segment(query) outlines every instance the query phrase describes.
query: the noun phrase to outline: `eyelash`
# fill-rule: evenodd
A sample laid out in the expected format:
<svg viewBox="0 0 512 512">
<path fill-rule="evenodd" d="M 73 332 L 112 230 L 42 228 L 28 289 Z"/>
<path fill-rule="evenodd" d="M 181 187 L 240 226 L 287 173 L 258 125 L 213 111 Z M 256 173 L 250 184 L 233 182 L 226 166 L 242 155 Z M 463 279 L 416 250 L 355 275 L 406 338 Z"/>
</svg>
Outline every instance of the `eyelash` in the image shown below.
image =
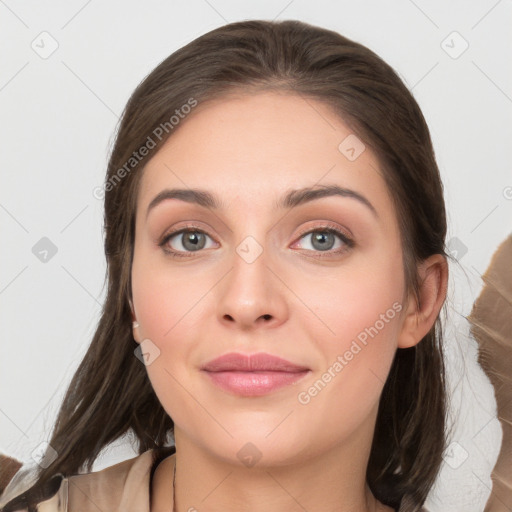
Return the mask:
<svg viewBox="0 0 512 512">
<path fill-rule="evenodd" d="M 341 249 L 325 251 L 312 251 L 320 253 L 316 256 L 311 256 L 314 258 L 320 259 L 343 253 L 351 249 L 355 246 L 355 242 L 343 232 L 338 229 L 335 225 L 327 223 L 326 225 L 319 226 L 303 231 L 299 234 L 299 240 L 303 238 L 305 235 L 317 232 L 326 233 L 330 233 L 338 236 L 347 247 Z M 172 250 L 167 248 L 166 245 L 170 239 L 179 234 L 190 232 L 198 232 L 210 236 L 207 232 L 194 225 L 188 225 L 185 227 L 171 232 L 165 235 L 158 244 L 167 255 L 173 258 L 189 258 L 194 254 L 191 250 L 187 255 L 179 251 Z"/>
</svg>

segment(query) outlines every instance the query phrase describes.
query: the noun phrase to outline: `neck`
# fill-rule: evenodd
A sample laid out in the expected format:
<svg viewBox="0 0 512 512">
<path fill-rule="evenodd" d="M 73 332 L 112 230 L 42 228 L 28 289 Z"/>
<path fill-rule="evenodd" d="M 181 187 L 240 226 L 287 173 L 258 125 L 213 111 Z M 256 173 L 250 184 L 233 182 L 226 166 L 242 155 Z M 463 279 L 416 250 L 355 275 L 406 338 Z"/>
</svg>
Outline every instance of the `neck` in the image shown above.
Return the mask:
<svg viewBox="0 0 512 512">
<path fill-rule="evenodd" d="M 218 457 L 207 451 L 202 450 L 176 429 L 175 436 L 177 449 L 166 475 L 166 509 L 174 512 L 193 511 L 210 512 L 221 510 L 225 512 L 244 510 L 259 512 L 319 510 L 326 512 L 393 512 L 391 508 L 383 505 L 376 500 L 366 483 L 366 470 L 369 453 L 343 446 L 333 447 L 314 457 L 297 456 L 297 460 L 286 465 L 265 465 L 263 458 L 254 466 L 249 467 Z M 176 465 L 176 490 L 172 489 L 174 461 Z M 171 509 L 174 494 L 176 509 Z M 359 448 L 361 443 L 355 443 Z"/>
</svg>

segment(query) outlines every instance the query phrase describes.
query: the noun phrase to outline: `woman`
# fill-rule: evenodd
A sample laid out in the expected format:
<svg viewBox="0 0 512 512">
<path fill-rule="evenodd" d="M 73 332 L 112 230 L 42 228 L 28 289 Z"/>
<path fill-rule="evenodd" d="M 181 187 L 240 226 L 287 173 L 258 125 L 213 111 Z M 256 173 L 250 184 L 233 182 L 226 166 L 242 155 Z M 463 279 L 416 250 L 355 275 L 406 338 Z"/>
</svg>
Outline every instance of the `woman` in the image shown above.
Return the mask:
<svg viewBox="0 0 512 512">
<path fill-rule="evenodd" d="M 108 266 L 108 295 L 95 336 L 68 389 L 51 436 L 45 464 L 33 475 L 18 474 L 1 497 L 2 510 L 144 510 L 148 512 L 198 510 L 420 511 L 438 473 L 446 444 L 446 394 L 439 314 L 445 300 L 448 274 L 445 246 L 446 224 L 443 190 L 428 128 L 416 101 L 391 67 L 367 48 L 336 33 L 297 21 L 271 22 L 253 20 L 228 24 L 199 37 L 164 60 L 135 90 L 122 117 L 103 188 L 97 191 L 105 200 L 105 249 Z M 99 472 L 89 473 L 100 450 L 127 433 L 136 437 L 139 456 Z"/>
</svg>

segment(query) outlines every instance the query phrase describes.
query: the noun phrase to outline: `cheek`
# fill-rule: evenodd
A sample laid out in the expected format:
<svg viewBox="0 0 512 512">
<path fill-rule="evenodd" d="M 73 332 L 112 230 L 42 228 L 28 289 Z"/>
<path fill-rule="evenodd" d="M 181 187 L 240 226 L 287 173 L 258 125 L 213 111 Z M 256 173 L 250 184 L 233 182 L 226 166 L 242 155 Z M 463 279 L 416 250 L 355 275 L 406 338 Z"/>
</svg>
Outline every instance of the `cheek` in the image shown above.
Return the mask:
<svg viewBox="0 0 512 512">
<path fill-rule="evenodd" d="M 400 315 L 404 306 L 401 302 L 404 284 L 401 254 L 390 249 L 389 254 L 358 259 L 357 263 L 328 279 L 317 279 L 314 288 L 309 280 L 303 285 L 316 292 L 307 294 L 305 287 L 301 294 L 308 296 L 313 310 L 317 316 L 306 315 L 308 325 L 303 325 L 304 329 L 315 334 L 314 339 L 322 356 L 322 366 L 316 369 L 320 378 L 328 383 L 316 401 L 318 406 L 331 404 L 345 410 L 363 407 L 369 408 L 377 401 L 390 369 L 397 346 L 397 338 L 401 322 Z M 321 382 L 317 388 L 323 389 Z"/>
<path fill-rule="evenodd" d="M 191 281 L 189 273 L 177 270 L 172 271 L 171 266 L 162 258 L 153 254 L 146 254 L 142 251 L 135 256 L 132 269 L 132 283 L 133 301 L 138 321 L 140 325 L 139 331 L 141 335 L 152 340 L 160 349 L 172 339 L 180 337 L 180 333 L 189 332 L 196 320 L 201 308 L 201 299 L 209 289 L 203 278 Z"/>
<path fill-rule="evenodd" d="M 150 340 L 160 352 L 152 363 L 147 366 L 147 372 L 157 396 L 170 415 L 169 404 L 173 406 L 173 411 L 180 415 L 192 406 L 181 384 L 189 381 L 195 370 L 191 356 L 197 350 L 200 338 L 197 334 L 205 319 L 212 317 L 211 298 L 208 294 L 220 277 L 198 270 L 184 270 L 144 247 L 136 248 L 132 268 L 132 284 L 133 302 L 139 324 L 138 332 L 142 340 Z M 186 360 L 190 365 L 184 364 Z"/>
<path fill-rule="evenodd" d="M 358 339 L 363 345 L 365 341 L 374 340 L 369 352 L 378 351 L 380 346 L 394 342 L 399 313 L 403 307 L 401 303 L 402 289 L 400 282 L 400 275 L 391 273 L 376 275 L 368 273 L 358 276 L 356 272 L 348 279 L 344 279 L 340 285 L 337 297 L 328 297 L 322 305 L 322 309 L 333 332 L 333 337 L 330 346 L 339 344 L 339 348 L 344 348 L 348 341 Z"/>
<path fill-rule="evenodd" d="M 132 282 L 133 302 L 139 324 L 139 333 L 142 340 L 150 340 L 156 347 L 152 361 L 146 368 L 153 389 L 164 409 L 178 424 L 197 414 L 197 405 L 184 390 L 183 384 L 188 382 L 190 369 L 183 363 L 188 358 L 188 354 L 192 347 L 189 343 L 180 343 L 176 341 L 187 341 L 197 329 L 198 322 L 197 315 L 201 314 L 202 305 L 200 299 L 207 290 L 200 289 L 201 278 L 192 283 L 184 272 L 171 272 L 165 262 L 158 263 L 156 258 L 142 251 L 135 254 L 132 270 Z"/>
<path fill-rule="evenodd" d="M 321 339 L 330 339 L 330 346 L 343 343 L 376 324 L 379 331 L 391 332 L 390 325 L 396 325 L 397 311 L 403 307 L 401 303 L 404 287 L 404 278 L 401 252 L 389 246 L 386 250 L 368 252 L 363 258 L 359 256 L 338 269 L 296 281 L 301 283 L 301 296 L 307 298 L 308 306 L 319 316 L 316 320 L 322 330 Z"/>
</svg>

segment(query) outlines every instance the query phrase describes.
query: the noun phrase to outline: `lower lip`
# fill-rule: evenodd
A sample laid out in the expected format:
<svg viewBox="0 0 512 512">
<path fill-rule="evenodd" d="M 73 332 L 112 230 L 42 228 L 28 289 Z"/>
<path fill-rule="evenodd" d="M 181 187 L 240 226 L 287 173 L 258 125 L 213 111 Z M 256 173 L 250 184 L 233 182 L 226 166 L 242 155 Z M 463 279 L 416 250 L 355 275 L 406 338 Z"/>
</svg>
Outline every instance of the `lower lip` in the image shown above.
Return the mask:
<svg viewBox="0 0 512 512">
<path fill-rule="evenodd" d="M 264 395 L 283 387 L 295 383 L 309 373 L 309 370 L 298 372 L 269 371 L 247 372 L 226 371 L 222 372 L 205 372 L 216 385 L 225 390 L 238 395 L 245 396 L 259 396 Z"/>
</svg>

